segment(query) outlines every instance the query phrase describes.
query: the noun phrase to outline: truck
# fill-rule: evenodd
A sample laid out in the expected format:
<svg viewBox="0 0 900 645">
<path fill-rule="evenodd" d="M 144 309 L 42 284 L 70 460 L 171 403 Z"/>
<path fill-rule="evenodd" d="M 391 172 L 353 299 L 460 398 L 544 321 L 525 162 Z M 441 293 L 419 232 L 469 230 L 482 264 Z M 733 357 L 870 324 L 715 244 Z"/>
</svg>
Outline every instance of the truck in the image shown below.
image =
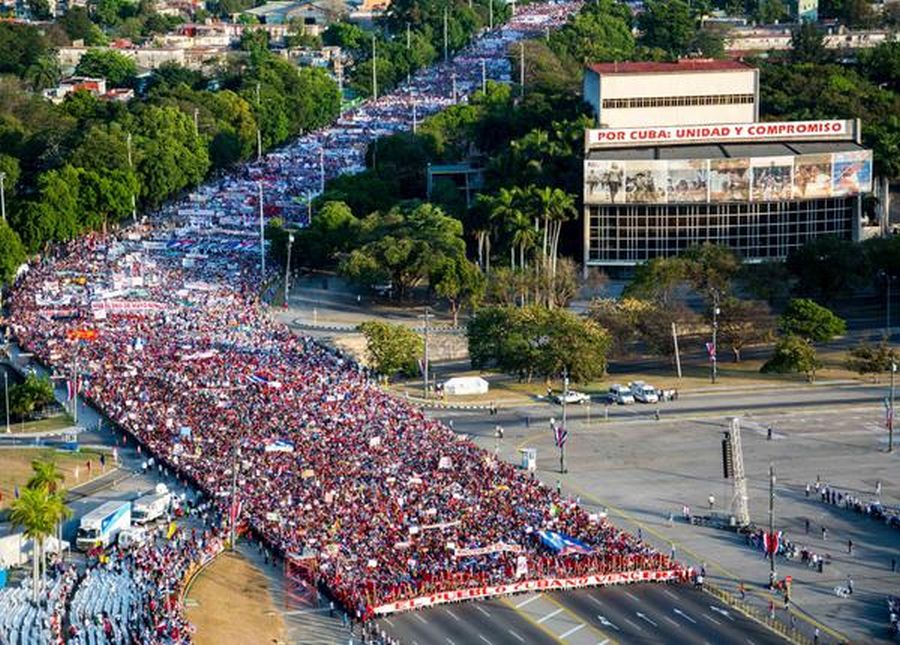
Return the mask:
<svg viewBox="0 0 900 645">
<path fill-rule="evenodd" d="M 165 516 L 169 510 L 172 502 L 172 495 L 164 487 L 161 493 L 159 490 L 149 493 L 139 498 L 133 502 L 132 517 L 133 524 L 142 525 L 150 523 Z"/>
<path fill-rule="evenodd" d="M 84 552 L 97 547 L 106 548 L 111 544 L 115 543 L 119 533 L 124 529 L 130 527 L 131 521 L 131 501 L 109 501 L 88 513 L 81 518 L 76 537 L 76 547 Z"/>
</svg>

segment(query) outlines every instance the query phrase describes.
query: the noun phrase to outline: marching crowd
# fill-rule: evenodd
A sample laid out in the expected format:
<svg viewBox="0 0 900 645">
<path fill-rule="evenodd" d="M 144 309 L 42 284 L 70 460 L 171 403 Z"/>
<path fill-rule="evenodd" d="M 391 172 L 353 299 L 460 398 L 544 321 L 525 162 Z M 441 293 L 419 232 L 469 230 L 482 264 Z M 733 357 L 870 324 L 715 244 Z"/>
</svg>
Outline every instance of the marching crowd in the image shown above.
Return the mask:
<svg viewBox="0 0 900 645">
<path fill-rule="evenodd" d="M 366 102 L 346 112 L 331 126 L 303 136 L 288 145 L 200 188 L 186 201 L 173 203 L 165 209 L 165 214 L 209 210 L 219 214 L 233 227 L 255 227 L 258 215 L 258 194 L 260 182 L 264 188 L 265 215 L 303 224 L 308 223 L 308 201 L 321 191 L 325 180 L 342 174 L 360 172 L 364 167 L 367 146 L 378 137 L 414 129 L 415 122 L 465 99 L 482 86 L 482 80 L 509 81 L 511 66 L 507 57 L 510 45 L 524 37 L 531 37 L 561 25 L 581 7 L 581 0 L 536 3 L 519 8 L 505 25 L 484 33 L 451 59 L 422 69 L 391 93 Z"/>
<path fill-rule="evenodd" d="M 63 246 L 34 263 L 16 282 L 10 304 L 12 330 L 20 345 L 43 362 L 69 374 L 80 394 L 99 407 L 161 465 L 193 483 L 225 514 L 236 518 L 279 556 L 311 562 L 310 576 L 357 618 L 368 619 L 380 605 L 435 592 L 509 582 L 639 570 L 677 570 L 676 562 L 491 455 L 411 405 L 383 392 L 360 364 L 274 322 L 257 296 L 261 281 L 255 253 L 259 247 L 243 226 L 260 178 L 269 186 L 268 206 L 286 205 L 327 176 L 360 167 L 365 145 L 380 133 L 409 127 L 410 96 L 414 93 L 419 115 L 434 111 L 480 84 L 482 58 L 492 78 L 508 74 L 507 45 L 524 34 L 562 23 L 577 3 L 549 3 L 523 7 L 507 27 L 484 36 L 452 61 L 418 73 L 408 87 L 343 116 L 340 122 L 207 187 L 198 198 L 172 206 L 171 217 L 131 228 L 118 237 L 92 234 Z M 219 545 L 217 537 L 194 537 L 131 554 L 116 554 L 90 572 L 84 582 L 102 590 L 122 589 L 138 612 L 126 612 L 120 603 L 94 605 L 78 594 L 70 638 L 83 643 L 82 634 L 129 635 L 130 641 L 179 643 L 189 639 L 189 630 L 172 596 L 187 569 Z M 576 556 L 545 549 L 537 534 L 555 532 L 578 547 Z"/>
<path fill-rule="evenodd" d="M 816 488 L 822 502 L 854 511 L 859 514 L 868 516 L 878 521 L 882 521 L 889 527 L 900 529 L 900 508 L 884 505 L 879 498 L 881 486 L 880 481 L 876 485 L 875 500 L 867 500 L 857 494 L 836 489 L 828 484 L 820 485 L 817 481 Z M 809 496 L 809 485 L 807 485 L 807 496 Z"/>
</svg>

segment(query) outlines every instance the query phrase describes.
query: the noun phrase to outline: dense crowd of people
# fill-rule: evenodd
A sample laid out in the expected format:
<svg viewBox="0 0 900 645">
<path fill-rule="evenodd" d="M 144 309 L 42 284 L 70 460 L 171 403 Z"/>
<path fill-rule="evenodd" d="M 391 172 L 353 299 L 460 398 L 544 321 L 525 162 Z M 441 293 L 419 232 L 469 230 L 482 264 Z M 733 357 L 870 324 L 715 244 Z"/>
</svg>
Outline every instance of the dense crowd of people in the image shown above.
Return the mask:
<svg viewBox="0 0 900 645">
<path fill-rule="evenodd" d="M 7 645 L 42 645 L 63 642 L 63 625 L 66 614 L 66 607 L 77 580 L 77 573 L 74 567 L 64 565 L 59 561 L 52 563 L 44 577 L 45 583 L 42 588 L 37 604 L 32 602 L 32 585 L 30 579 L 24 580 L 22 584 L 0 589 L 0 643 Z"/>
<path fill-rule="evenodd" d="M 884 522 L 889 527 L 900 529 L 900 508 L 888 506 L 882 503 L 880 499 L 866 499 L 858 494 L 848 491 L 842 491 L 826 483 L 818 489 L 818 493 L 822 502 L 856 512 L 858 514 L 865 515 L 875 520 Z M 880 489 L 880 484 L 876 487 Z"/>
<path fill-rule="evenodd" d="M 191 481 L 226 514 L 235 516 L 279 556 L 311 562 L 310 575 L 352 614 L 365 620 L 381 605 L 434 592 L 517 581 L 641 570 L 676 571 L 677 563 L 486 452 L 411 405 L 382 391 L 360 364 L 274 323 L 258 294 L 262 281 L 256 257 L 260 242 L 253 218 L 257 178 L 267 183 L 269 216 L 320 181 L 322 167 L 329 176 L 359 167 L 366 143 L 392 129 L 408 129 L 411 94 L 421 115 L 434 111 L 480 84 L 482 58 L 493 77 L 509 73 L 505 56 L 510 41 L 562 22 L 577 3 L 534 4 L 520 10 L 508 26 L 484 36 L 452 61 L 415 75 L 413 85 L 342 116 L 342 121 L 209 186 L 158 219 L 134 227 L 117 237 L 93 234 L 62 246 L 36 262 L 16 281 L 10 305 L 12 330 L 21 347 L 64 374 L 74 365 L 81 394 L 101 409 L 164 467 Z M 141 635 L 152 628 L 164 643 L 189 639 L 181 614 L 170 612 L 166 598 L 197 554 L 178 544 L 142 554 L 116 556 L 87 578 L 101 590 L 122 584 L 136 606 Z M 99 606 L 99 614 L 79 601 L 74 628 L 123 634 L 134 628 L 119 604 Z M 550 532 L 579 547 L 573 553 L 549 550 L 537 535 Z M 117 572 L 134 572 L 119 581 Z"/>
</svg>

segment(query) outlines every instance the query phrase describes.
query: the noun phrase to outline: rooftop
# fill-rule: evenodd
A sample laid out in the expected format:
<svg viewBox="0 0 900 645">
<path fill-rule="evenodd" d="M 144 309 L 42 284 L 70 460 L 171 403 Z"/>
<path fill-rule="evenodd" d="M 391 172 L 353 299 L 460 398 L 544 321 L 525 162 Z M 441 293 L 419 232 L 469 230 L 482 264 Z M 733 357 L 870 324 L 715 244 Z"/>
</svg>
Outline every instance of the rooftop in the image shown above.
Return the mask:
<svg viewBox="0 0 900 645">
<path fill-rule="evenodd" d="M 599 74 L 640 74 L 663 73 L 704 72 L 727 71 L 746 71 L 754 68 L 742 62 L 733 60 L 695 59 L 683 59 L 673 63 L 665 62 L 629 62 L 597 63 L 588 65 L 589 69 Z"/>
<path fill-rule="evenodd" d="M 586 157 L 590 160 L 611 160 L 615 161 L 642 160 L 678 160 L 794 156 L 804 154 L 860 151 L 868 148 L 851 141 L 821 141 L 823 142 L 753 143 L 731 143 L 696 145 L 666 145 L 637 148 L 616 148 L 590 151 Z"/>
</svg>

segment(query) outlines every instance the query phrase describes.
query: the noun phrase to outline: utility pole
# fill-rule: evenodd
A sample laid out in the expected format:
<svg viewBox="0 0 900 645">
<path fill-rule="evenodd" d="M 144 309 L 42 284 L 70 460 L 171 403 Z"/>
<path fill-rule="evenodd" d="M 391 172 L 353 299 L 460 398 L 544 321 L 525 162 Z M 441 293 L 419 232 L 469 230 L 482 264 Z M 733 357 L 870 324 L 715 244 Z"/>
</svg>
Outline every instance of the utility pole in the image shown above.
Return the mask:
<svg viewBox="0 0 900 645">
<path fill-rule="evenodd" d="M 720 311 L 719 308 L 719 294 L 717 290 L 712 293 L 714 293 L 713 319 L 712 326 L 712 340 L 711 347 L 709 351 L 711 363 L 711 381 L 714 385 L 717 381 L 717 331 L 718 323 L 717 318 Z"/>
<path fill-rule="evenodd" d="M 287 251 L 285 269 L 284 292 L 284 299 L 285 307 L 288 307 L 289 287 L 289 281 L 291 262 L 291 253 L 292 245 L 294 241 L 294 237 L 293 233 L 289 233 L 288 238 Z"/>
<path fill-rule="evenodd" d="M 132 145 L 132 134 L 129 132 L 126 139 L 127 147 L 127 157 L 129 168 L 133 173 Z M 132 215 L 133 221 L 136 222 L 136 197 L 133 190 L 131 194 Z"/>
<path fill-rule="evenodd" d="M 482 91 L 486 96 L 486 61 L 483 57 L 481 60 L 481 71 Z"/>
<path fill-rule="evenodd" d="M 239 442 L 235 442 L 232 469 L 231 503 L 229 517 L 229 529 L 230 533 L 229 544 L 230 550 L 234 552 L 235 546 L 236 532 L 237 510 L 237 476 L 238 470 Z"/>
<path fill-rule="evenodd" d="M 680 353 L 679 349 L 677 332 L 675 323 L 673 321 L 671 325 L 676 364 L 677 376 L 680 380 L 682 377 L 682 370 L 680 358 Z"/>
<path fill-rule="evenodd" d="M 770 540 L 774 540 L 775 536 L 775 525 L 774 496 L 774 491 L 776 479 L 774 465 L 770 463 L 769 484 L 769 526 Z M 776 550 L 773 543 L 773 547 L 770 551 L 770 589 L 774 589 L 777 578 L 775 563 Z"/>
<path fill-rule="evenodd" d="M 493 0 L 488 0 L 489 4 L 489 30 L 493 30 L 494 26 L 493 11 Z"/>
<path fill-rule="evenodd" d="M 410 90 L 410 98 L 412 105 L 412 130 L 413 134 L 417 134 L 417 109 L 415 97 Z"/>
<path fill-rule="evenodd" d="M 445 6 L 444 12 L 443 27 L 443 55 L 444 63 L 447 63 L 448 59 L 448 10 Z"/>
<path fill-rule="evenodd" d="M 569 389 L 569 381 L 567 369 L 565 366 L 563 369 L 563 387 L 562 410 L 562 432 L 561 437 L 565 437 L 560 442 L 560 473 L 565 474 L 567 471 L 565 457 L 565 444 L 567 441 L 567 401 Z"/>
<path fill-rule="evenodd" d="M 524 41 L 520 41 L 520 85 L 520 97 L 524 97 L 525 89 L 525 50 Z"/>
<path fill-rule="evenodd" d="M 377 63 L 376 40 L 375 34 L 372 37 L 372 94 L 373 100 L 377 101 L 378 97 L 377 78 Z"/>
<path fill-rule="evenodd" d="M 411 27 L 409 22 L 407 22 L 406 25 L 406 49 L 410 51 L 411 45 Z"/>
<path fill-rule="evenodd" d="M 890 388 L 889 413 L 888 432 L 889 430 L 888 444 L 888 451 L 890 454 L 893 450 L 893 437 L 894 415 L 895 385 L 895 374 L 897 370 L 897 363 L 893 361 L 891 363 Z"/>
<path fill-rule="evenodd" d="M 199 119 L 198 121 L 199 114 L 199 110 L 198 108 L 194 108 L 193 114 L 193 118 L 195 133 L 195 135 L 199 135 Z"/>
<path fill-rule="evenodd" d="M 77 344 L 73 353 L 72 374 L 72 381 L 73 385 L 72 389 L 73 393 L 72 406 L 73 423 L 77 426 L 78 418 L 78 385 L 79 387 L 78 379 L 77 356 Z"/>
<path fill-rule="evenodd" d="M 255 90 L 256 92 L 256 101 L 257 113 L 259 116 L 257 126 L 257 161 L 259 162 L 262 157 L 262 148 L 261 125 L 261 117 L 260 106 L 261 108 L 260 82 L 257 82 Z"/>
<path fill-rule="evenodd" d="M 320 193 L 325 193 L 325 177 L 324 154 L 324 148 L 320 148 L 319 153 L 320 177 Z"/>
<path fill-rule="evenodd" d="M 2 217 L 2 221 L 6 222 L 5 195 L 5 184 L 6 172 L 0 172 L 0 217 Z"/>
<path fill-rule="evenodd" d="M 260 248 L 260 252 L 261 274 L 264 282 L 266 273 L 265 252 L 264 219 L 263 185 L 261 179 L 258 183 L 259 220 Z"/>
<path fill-rule="evenodd" d="M 891 285 L 893 277 L 891 274 L 886 274 L 886 281 L 887 285 L 886 290 L 886 316 L 885 335 L 888 340 L 890 339 L 891 331 Z"/>
<path fill-rule="evenodd" d="M 457 103 L 457 77 L 454 72 L 451 76 L 452 99 L 454 104 Z"/>
<path fill-rule="evenodd" d="M 6 428 L 6 433 L 11 433 L 10 420 L 9 398 L 8 387 L 8 373 L 6 367 L 4 367 L 4 386 L 5 406 Z"/>
<path fill-rule="evenodd" d="M 429 338 L 429 308 L 426 304 L 424 308 L 424 348 L 423 371 L 423 386 L 424 396 L 427 400 L 429 396 L 428 384 L 429 382 L 429 346 L 428 342 Z"/>
</svg>

